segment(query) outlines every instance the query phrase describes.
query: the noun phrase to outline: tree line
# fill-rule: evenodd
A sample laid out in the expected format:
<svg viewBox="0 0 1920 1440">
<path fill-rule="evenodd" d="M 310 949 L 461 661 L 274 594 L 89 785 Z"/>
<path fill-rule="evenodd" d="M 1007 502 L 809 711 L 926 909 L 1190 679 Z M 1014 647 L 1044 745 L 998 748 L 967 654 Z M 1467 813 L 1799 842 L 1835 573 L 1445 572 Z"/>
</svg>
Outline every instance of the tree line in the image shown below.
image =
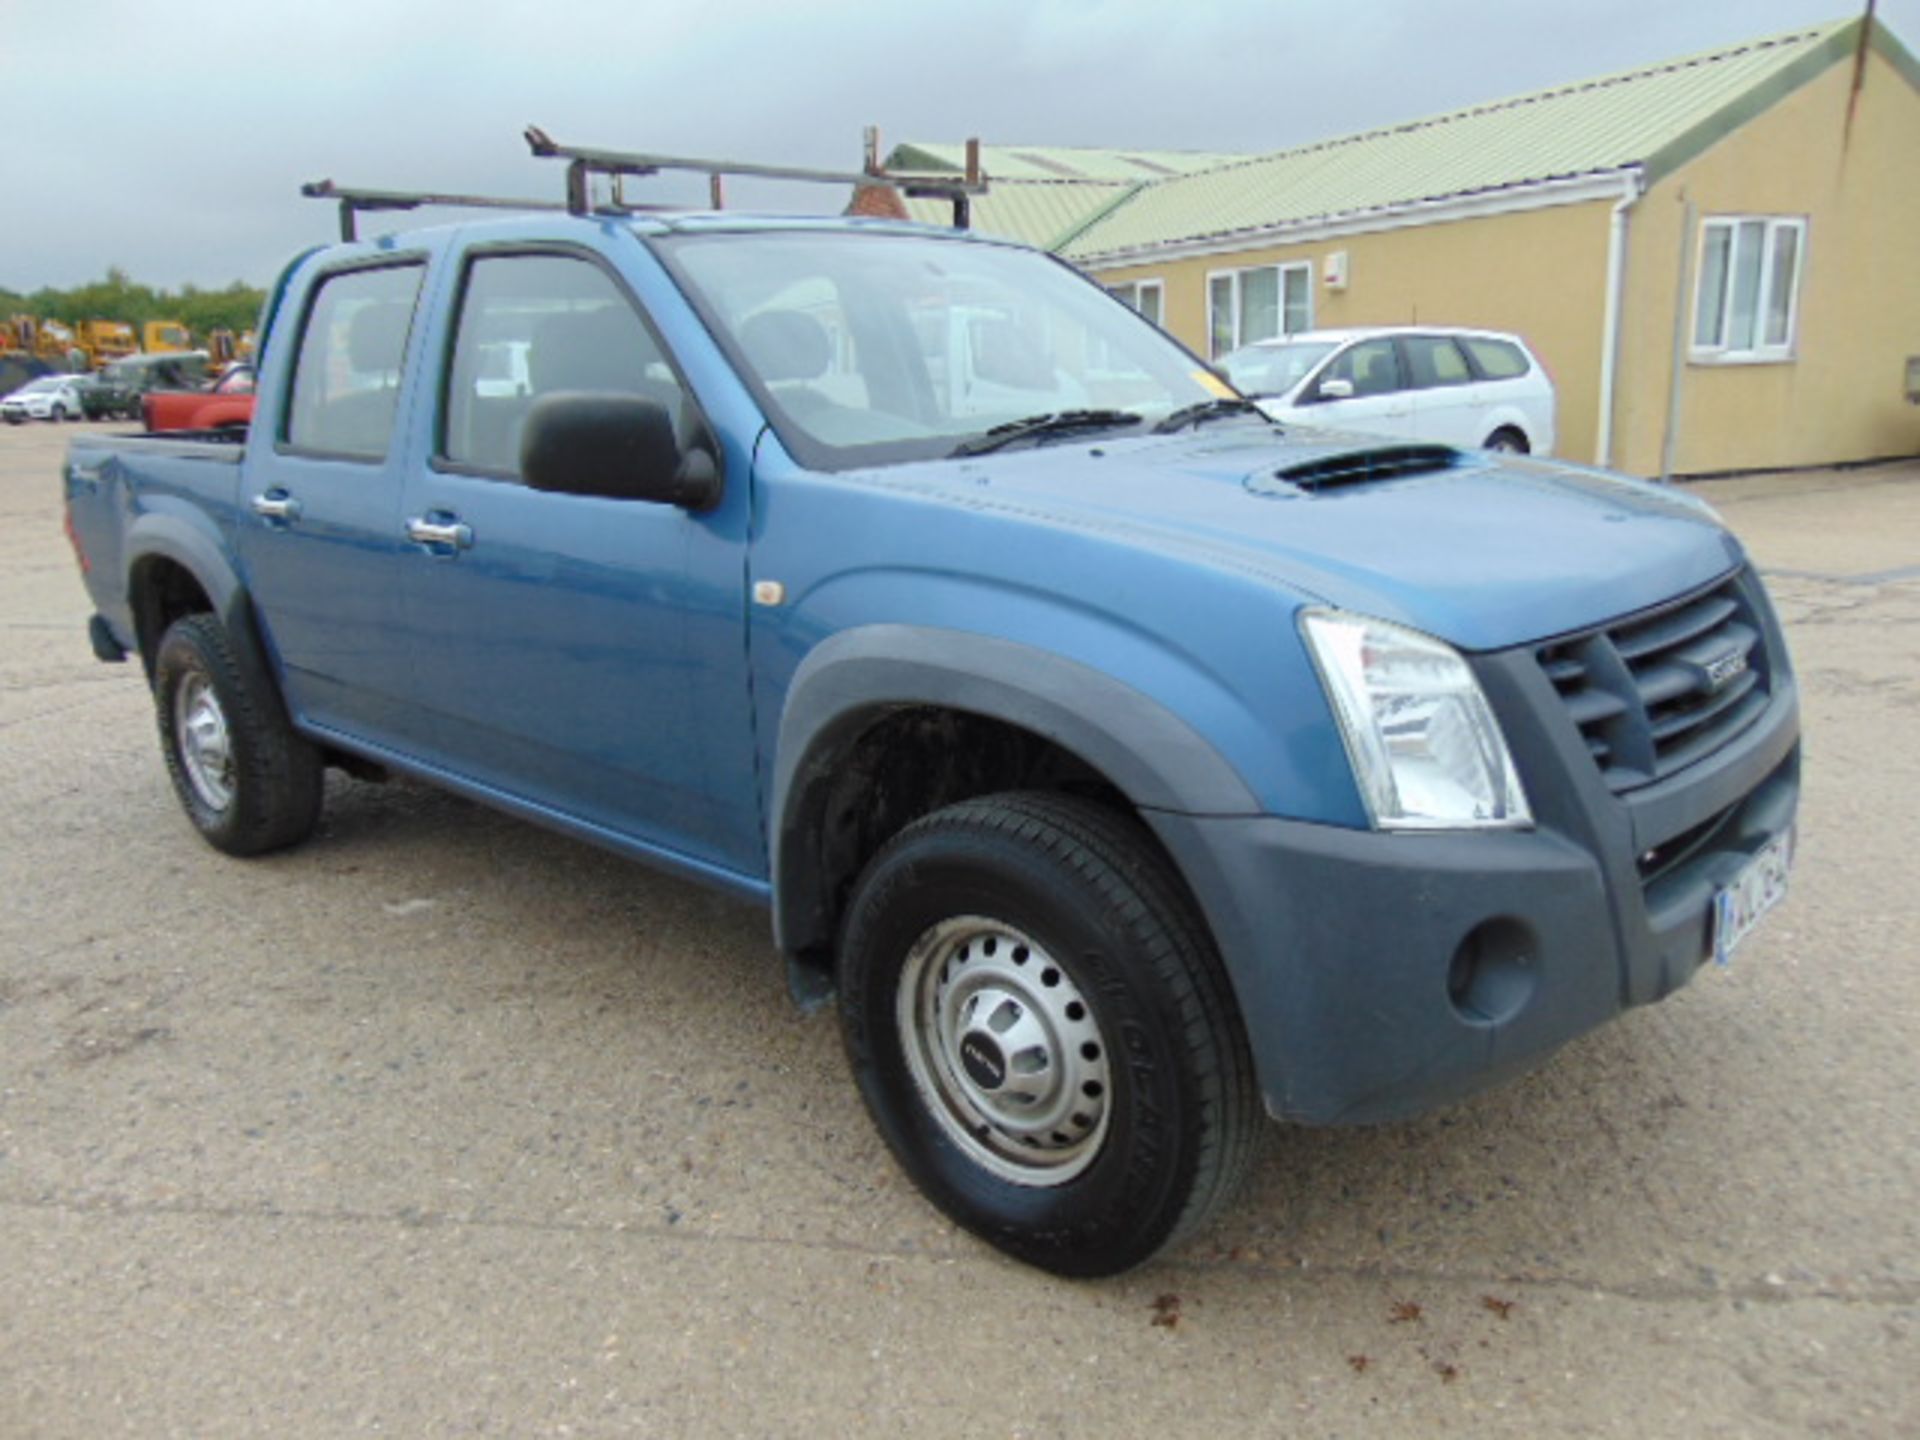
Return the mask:
<svg viewBox="0 0 1920 1440">
<path fill-rule="evenodd" d="M 0 322 L 18 313 L 73 325 L 86 320 L 126 321 L 137 327 L 148 321 L 179 321 L 199 340 L 211 330 L 224 328 L 236 333 L 254 327 L 266 292 L 238 281 L 220 289 L 204 289 L 188 283 L 176 291 L 156 288 L 133 281 L 123 269 L 112 267 L 104 279 L 65 290 L 47 287 L 23 295 L 0 286 Z"/>
</svg>

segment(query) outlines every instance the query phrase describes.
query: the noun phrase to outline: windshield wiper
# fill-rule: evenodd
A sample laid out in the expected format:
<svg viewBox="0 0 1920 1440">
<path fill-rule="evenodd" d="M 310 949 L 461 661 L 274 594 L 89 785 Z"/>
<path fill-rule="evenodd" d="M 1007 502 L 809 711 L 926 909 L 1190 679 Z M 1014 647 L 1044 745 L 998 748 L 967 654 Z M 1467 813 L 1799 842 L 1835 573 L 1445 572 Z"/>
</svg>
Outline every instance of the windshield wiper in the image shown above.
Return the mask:
<svg viewBox="0 0 1920 1440">
<path fill-rule="evenodd" d="M 1190 425 L 1197 427 L 1209 420 L 1247 414 L 1264 414 L 1256 403 L 1249 399 L 1235 397 L 1212 399 L 1195 403 L 1175 410 L 1154 426 L 1154 433 L 1170 433 Z"/>
<path fill-rule="evenodd" d="M 948 453 L 951 459 L 987 453 L 1019 439 L 1083 429 L 1110 428 L 1141 423 L 1143 417 L 1129 411 L 1114 409 L 1075 409 L 1056 412 L 1047 412 L 994 426 L 981 435 L 963 442 Z"/>
</svg>

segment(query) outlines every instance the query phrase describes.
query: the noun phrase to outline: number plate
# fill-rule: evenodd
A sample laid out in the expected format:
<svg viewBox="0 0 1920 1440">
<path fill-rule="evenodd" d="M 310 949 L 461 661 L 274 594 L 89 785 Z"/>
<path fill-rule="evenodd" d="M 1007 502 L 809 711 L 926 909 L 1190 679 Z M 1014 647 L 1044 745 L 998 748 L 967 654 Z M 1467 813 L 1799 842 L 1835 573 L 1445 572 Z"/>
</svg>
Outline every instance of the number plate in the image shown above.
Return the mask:
<svg viewBox="0 0 1920 1440">
<path fill-rule="evenodd" d="M 1734 950 L 1785 895 L 1794 844 L 1794 831 L 1789 828 L 1758 851 L 1733 881 L 1716 893 L 1714 901 L 1713 957 L 1716 964 L 1727 965 Z"/>
</svg>

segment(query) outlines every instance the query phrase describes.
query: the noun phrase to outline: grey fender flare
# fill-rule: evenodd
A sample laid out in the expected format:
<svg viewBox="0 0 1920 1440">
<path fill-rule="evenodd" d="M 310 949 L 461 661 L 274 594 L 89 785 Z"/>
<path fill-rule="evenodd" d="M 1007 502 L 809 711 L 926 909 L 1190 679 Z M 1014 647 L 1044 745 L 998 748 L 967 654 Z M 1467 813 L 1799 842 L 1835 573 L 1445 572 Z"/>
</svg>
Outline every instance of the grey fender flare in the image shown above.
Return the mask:
<svg viewBox="0 0 1920 1440">
<path fill-rule="evenodd" d="M 139 517 L 127 532 L 127 604 L 138 624 L 133 578 L 145 563 L 157 559 L 169 560 L 192 574 L 224 625 L 231 629 L 248 607 L 246 593 L 217 535 L 176 514 L 150 512 Z M 156 646 L 160 636 L 135 635 L 144 656 L 150 654 L 149 642 Z"/>
<path fill-rule="evenodd" d="M 1028 645 L 975 633 L 884 623 L 840 632 L 815 647 L 798 667 L 788 690 L 780 723 L 770 802 L 775 942 L 790 955 L 823 938 L 828 897 L 814 892 L 819 835 L 809 820 L 809 800 L 820 798 L 839 758 L 860 733 L 889 711 L 914 706 L 934 706 L 968 712 L 1019 726 L 1062 747 L 1104 775 L 1138 808 L 1198 814 L 1255 815 L 1260 804 L 1238 772 L 1188 723 L 1145 693 L 1085 664 Z"/>
<path fill-rule="evenodd" d="M 134 621 L 136 642 L 151 679 L 151 663 L 162 636 L 140 634 L 140 617 L 133 603 L 133 577 L 144 562 L 163 558 L 189 571 L 206 595 L 227 634 L 236 662 L 260 703 L 270 706 L 277 719 L 288 719 L 280 686 L 249 594 L 215 535 L 173 515 L 149 513 L 138 520 L 128 533 L 128 605 Z"/>
</svg>

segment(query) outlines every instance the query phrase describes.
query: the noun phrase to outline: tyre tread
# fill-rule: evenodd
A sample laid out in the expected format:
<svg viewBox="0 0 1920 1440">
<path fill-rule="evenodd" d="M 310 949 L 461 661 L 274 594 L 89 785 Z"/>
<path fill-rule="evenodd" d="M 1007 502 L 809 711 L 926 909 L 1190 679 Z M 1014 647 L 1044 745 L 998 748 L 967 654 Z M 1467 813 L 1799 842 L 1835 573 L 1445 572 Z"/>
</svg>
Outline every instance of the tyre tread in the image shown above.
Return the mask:
<svg viewBox="0 0 1920 1440">
<path fill-rule="evenodd" d="M 1223 966 L 1193 900 L 1141 822 L 1092 801 L 1055 792 L 1003 792 L 957 803 L 906 826 L 881 852 L 937 830 L 992 831 L 1036 848 L 1070 870 L 1108 903 L 1179 1006 L 1182 1034 L 1200 1093 L 1200 1139 L 1193 1181 L 1179 1215 L 1155 1250 L 1181 1243 L 1207 1225 L 1224 1207 L 1245 1179 L 1257 1148 L 1262 1112 L 1249 1049 Z"/>
<path fill-rule="evenodd" d="M 288 847 L 309 836 L 317 823 L 323 800 L 323 766 L 318 750 L 293 730 L 276 693 L 261 696 L 246 679 L 226 629 L 213 614 L 202 612 L 177 619 L 163 637 L 156 656 L 155 691 L 157 717 L 165 760 L 171 779 L 197 829 L 215 847 L 235 856 L 250 856 Z M 169 677 L 188 660 L 177 653 L 183 651 L 211 677 L 235 739 L 235 765 L 246 773 L 236 776 L 234 803 L 228 824 L 210 825 L 203 820 L 181 765 L 173 732 Z"/>
</svg>

